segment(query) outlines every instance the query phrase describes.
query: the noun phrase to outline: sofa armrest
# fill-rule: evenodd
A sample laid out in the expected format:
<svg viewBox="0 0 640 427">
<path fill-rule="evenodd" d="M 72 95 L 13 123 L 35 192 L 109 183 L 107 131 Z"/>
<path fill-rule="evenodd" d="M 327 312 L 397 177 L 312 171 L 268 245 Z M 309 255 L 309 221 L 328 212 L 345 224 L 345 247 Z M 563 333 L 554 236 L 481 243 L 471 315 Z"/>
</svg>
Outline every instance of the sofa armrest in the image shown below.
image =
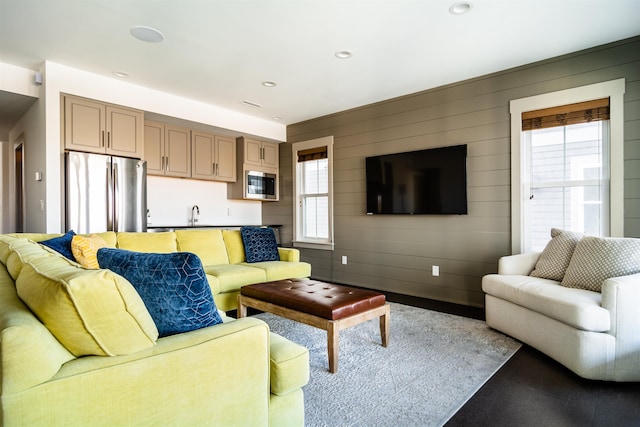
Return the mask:
<svg viewBox="0 0 640 427">
<path fill-rule="evenodd" d="M 500 257 L 498 264 L 498 274 L 509 275 L 528 275 L 533 271 L 541 252 L 531 252 L 527 253 Z"/>
<path fill-rule="evenodd" d="M 609 311 L 611 320 L 611 328 L 609 333 L 615 336 L 616 343 L 615 348 L 615 378 L 624 378 L 628 381 L 640 381 L 640 273 L 608 279 L 603 282 L 602 289 L 602 306 Z"/>
<path fill-rule="evenodd" d="M 294 248 L 290 248 L 278 247 L 279 256 L 281 261 L 292 262 L 299 262 L 300 260 L 300 253 L 298 249 Z"/>
<path fill-rule="evenodd" d="M 612 278 L 605 280 L 602 285 L 602 306 L 609 311 L 611 318 L 611 326 L 610 333 L 615 336 L 632 334 L 640 343 L 640 273 L 636 274 Z"/>
</svg>

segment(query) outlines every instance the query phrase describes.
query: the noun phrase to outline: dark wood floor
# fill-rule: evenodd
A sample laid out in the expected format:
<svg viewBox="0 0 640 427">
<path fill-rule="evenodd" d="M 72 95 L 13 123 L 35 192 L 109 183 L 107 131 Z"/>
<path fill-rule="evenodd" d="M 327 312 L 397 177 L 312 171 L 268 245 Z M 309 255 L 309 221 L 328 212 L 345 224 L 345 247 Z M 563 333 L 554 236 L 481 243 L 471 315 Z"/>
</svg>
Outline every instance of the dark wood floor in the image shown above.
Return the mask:
<svg viewBox="0 0 640 427">
<path fill-rule="evenodd" d="M 579 427 L 613 427 L 640 426 L 640 383 L 619 383 L 585 380 L 550 358 L 527 345 L 523 346 L 448 422 L 445 427 L 472 426 L 476 427 L 491 426 Z M 484 319 L 484 312 L 479 309 L 388 293 L 387 300 L 478 319 Z"/>
</svg>

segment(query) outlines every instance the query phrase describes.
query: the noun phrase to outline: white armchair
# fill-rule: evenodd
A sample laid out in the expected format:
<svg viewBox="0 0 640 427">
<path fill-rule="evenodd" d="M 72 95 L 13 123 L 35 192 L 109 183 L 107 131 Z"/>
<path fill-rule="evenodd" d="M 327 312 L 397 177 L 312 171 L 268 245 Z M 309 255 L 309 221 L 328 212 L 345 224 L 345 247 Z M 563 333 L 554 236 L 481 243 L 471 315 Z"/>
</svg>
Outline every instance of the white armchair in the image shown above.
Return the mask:
<svg viewBox="0 0 640 427">
<path fill-rule="evenodd" d="M 486 321 L 489 326 L 532 346 L 563 364 L 581 377 L 592 379 L 619 381 L 640 381 L 640 273 L 606 279 L 602 283 L 601 292 L 563 286 L 559 281 L 529 276 L 539 259 L 539 252 L 502 257 L 499 262 L 498 274 L 490 274 L 483 278 L 482 287 L 486 295 Z"/>
</svg>

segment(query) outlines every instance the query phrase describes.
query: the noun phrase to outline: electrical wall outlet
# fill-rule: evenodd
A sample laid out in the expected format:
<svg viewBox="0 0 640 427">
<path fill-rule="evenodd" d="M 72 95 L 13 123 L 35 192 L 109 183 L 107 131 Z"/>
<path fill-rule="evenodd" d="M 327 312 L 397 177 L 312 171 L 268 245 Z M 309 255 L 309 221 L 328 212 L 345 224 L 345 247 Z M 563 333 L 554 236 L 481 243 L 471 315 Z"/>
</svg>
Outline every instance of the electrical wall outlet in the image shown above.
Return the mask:
<svg viewBox="0 0 640 427">
<path fill-rule="evenodd" d="M 433 266 L 432 267 L 432 276 L 439 276 L 439 266 L 435 265 Z"/>
<path fill-rule="evenodd" d="M 344 265 L 348 264 L 347 263 L 347 256 L 344 256 L 344 254 L 341 258 L 341 263 Z"/>
</svg>

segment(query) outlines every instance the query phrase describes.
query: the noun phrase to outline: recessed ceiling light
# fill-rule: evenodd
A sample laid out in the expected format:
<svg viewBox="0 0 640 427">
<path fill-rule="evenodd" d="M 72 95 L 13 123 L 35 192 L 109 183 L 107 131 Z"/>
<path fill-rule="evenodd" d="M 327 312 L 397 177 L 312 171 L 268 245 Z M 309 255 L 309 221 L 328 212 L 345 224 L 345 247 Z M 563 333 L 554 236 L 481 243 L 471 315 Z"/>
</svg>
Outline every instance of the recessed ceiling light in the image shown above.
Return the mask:
<svg viewBox="0 0 640 427">
<path fill-rule="evenodd" d="M 255 102 L 250 101 L 246 100 L 244 100 L 241 102 L 245 105 L 255 108 L 261 108 L 262 106 L 262 105 Z"/>
<path fill-rule="evenodd" d="M 271 81 L 263 81 L 262 84 L 263 86 L 268 87 L 275 87 L 277 84 L 275 82 Z"/>
<path fill-rule="evenodd" d="M 449 12 L 454 15 L 461 15 L 467 13 L 473 7 L 472 3 L 468 2 L 460 2 L 454 4 L 449 8 Z"/>
<path fill-rule="evenodd" d="M 345 50 L 341 51 L 337 51 L 335 54 L 336 57 L 340 59 L 347 59 L 352 57 L 352 52 Z"/>
<path fill-rule="evenodd" d="M 136 38 L 142 41 L 153 43 L 158 43 L 164 41 L 164 35 L 157 29 L 145 26 L 135 26 L 130 29 L 130 33 Z"/>
<path fill-rule="evenodd" d="M 121 78 L 125 78 L 129 76 L 128 75 L 126 72 L 118 71 L 114 71 L 113 74 L 117 77 Z"/>
<path fill-rule="evenodd" d="M 279 121 L 282 120 L 282 117 L 276 116 L 272 118 L 274 119 L 273 120 Z"/>
</svg>

